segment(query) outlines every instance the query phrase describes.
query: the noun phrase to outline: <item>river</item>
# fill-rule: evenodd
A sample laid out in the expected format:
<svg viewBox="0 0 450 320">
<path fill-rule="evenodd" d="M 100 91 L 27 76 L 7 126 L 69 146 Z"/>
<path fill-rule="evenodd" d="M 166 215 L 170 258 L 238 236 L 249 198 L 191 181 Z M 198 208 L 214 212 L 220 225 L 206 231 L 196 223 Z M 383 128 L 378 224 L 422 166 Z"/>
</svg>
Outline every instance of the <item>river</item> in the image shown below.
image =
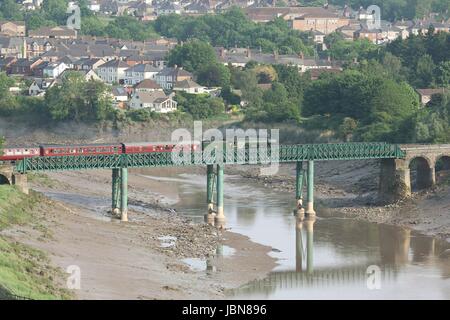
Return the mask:
<svg viewBox="0 0 450 320">
<path fill-rule="evenodd" d="M 237 176 L 225 175 L 225 213 L 227 220 L 226 227 L 232 231 L 248 236 L 252 241 L 273 247 L 272 256 L 277 259 L 278 265 L 265 279 L 254 281 L 227 293 L 229 299 L 450 299 L 450 273 L 449 244 L 404 228 L 334 217 L 323 217 L 319 208 L 315 219 L 298 220 L 293 214 L 294 195 L 268 189 Z M 140 173 L 149 179 L 158 181 L 177 194 L 176 210 L 194 220 L 202 223 L 206 208 L 205 177 L 200 175 L 182 173 L 158 175 L 158 171 L 146 170 Z M 206 261 L 202 269 L 200 260 L 200 267 L 193 265 L 197 272 L 209 272 Z"/>
</svg>

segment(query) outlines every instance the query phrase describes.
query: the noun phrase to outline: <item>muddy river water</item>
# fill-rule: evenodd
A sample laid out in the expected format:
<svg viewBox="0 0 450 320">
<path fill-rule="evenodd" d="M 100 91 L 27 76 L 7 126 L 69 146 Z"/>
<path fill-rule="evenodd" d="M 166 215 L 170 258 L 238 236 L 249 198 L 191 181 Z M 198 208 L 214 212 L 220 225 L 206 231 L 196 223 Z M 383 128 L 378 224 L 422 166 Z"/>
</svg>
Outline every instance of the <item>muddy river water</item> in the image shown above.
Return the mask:
<svg viewBox="0 0 450 320">
<path fill-rule="evenodd" d="M 253 184 L 241 177 L 227 175 L 225 179 L 225 214 L 227 218 L 227 228 L 250 237 L 252 241 L 273 247 L 271 254 L 277 260 L 278 266 L 264 279 L 252 282 L 228 293 L 229 299 L 410 299 L 450 299 L 450 271 L 449 244 L 404 228 L 331 217 L 322 217 L 319 208 L 315 219 L 298 220 L 293 214 L 294 194 L 279 192 Z M 205 176 L 190 174 L 166 174 L 162 176 L 151 170 L 141 173 L 149 179 L 156 180 L 170 188 L 178 196 L 174 206 L 178 212 L 188 216 L 195 221 L 202 222 L 205 211 Z M 202 261 L 193 266 L 199 272 L 209 272 L 202 267 Z"/>
</svg>

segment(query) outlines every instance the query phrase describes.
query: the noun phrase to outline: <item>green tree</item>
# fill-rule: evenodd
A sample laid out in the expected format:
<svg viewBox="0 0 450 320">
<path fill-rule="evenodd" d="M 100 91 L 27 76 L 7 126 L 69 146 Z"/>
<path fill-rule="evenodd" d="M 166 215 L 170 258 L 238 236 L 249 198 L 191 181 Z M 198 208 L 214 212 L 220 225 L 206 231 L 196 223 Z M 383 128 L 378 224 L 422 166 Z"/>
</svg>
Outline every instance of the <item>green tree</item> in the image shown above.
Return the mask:
<svg viewBox="0 0 450 320">
<path fill-rule="evenodd" d="M 206 42 L 199 40 L 193 40 L 188 42 L 181 45 L 177 45 L 175 48 L 171 50 L 168 56 L 168 65 L 172 66 L 176 65 L 184 67 L 187 71 L 193 72 L 203 67 L 217 63 L 217 61 L 214 49 L 211 45 Z"/>
<path fill-rule="evenodd" d="M 437 83 L 441 86 L 447 87 L 450 86 L 450 61 L 442 61 L 437 68 Z"/>
<path fill-rule="evenodd" d="M 231 79 L 231 74 L 228 68 L 222 64 L 218 63 L 215 63 L 206 65 L 200 67 L 196 73 L 198 83 L 210 87 L 229 87 Z"/>
<path fill-rule="evenodd" d="M 416 86 L 423 88 L 427 88 L 432 84 L 436 67 L 430 55 L 427 54 L 419 58 L 415 71 L 416 75 L 416 79 L 415 82 Z"/>
<path fill-rule="evenodd" d="M 2 17 L 7 20 L 23 20 L 23 13 L 22 13 L 20 5 L 18 4 L 13 0 L 3 0 L 0 4 L 0 17 Z"/>
</svg>

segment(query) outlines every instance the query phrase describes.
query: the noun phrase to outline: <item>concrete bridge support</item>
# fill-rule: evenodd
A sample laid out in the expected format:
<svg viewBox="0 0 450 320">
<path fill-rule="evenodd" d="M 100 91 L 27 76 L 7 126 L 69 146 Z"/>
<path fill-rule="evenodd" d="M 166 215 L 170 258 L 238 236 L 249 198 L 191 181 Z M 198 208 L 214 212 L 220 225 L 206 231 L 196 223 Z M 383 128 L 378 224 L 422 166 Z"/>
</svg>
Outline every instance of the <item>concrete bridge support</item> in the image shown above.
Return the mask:
<svg viewBox="0 0 450 320">
<path fill-rule="evenodd" d="M 215 218 L 215 226 L 220 229 L 222 229 L 225 225 L 226 219 L 224 213 L 224 198 L 223 194 L 224 188 L 224 165 L 222 164 L 218 164 L 217 167 L 217 212 Z"/>
<path fill-rule="evenodd" d="M 22 192 L 26 194 L 30 193 L 29 192 L 27 176 L 28 175 L 15 172 L 13 166 L 9 165 L 4 165 L 0 166 L 0 184 L 5 184 L 14 185 Z"/>
<path fill-rule="evenodd" d="M 407 198 L 411 195 L 411 186 L 410 175 L 409 162 L 403 159 L 383 159 L 382 158 L 380 168 L 379 195 L 383 202 L 391 202 Z"/>
<path fill-rule="evenodd" d="M 205 215 L 205 222 L 209 224 L 214 224 L 215 219 L 214 204 L 214 180 L 215 176 L 214 171 L 214 166 L 212 165 L 207 165 L 207 197 L 206 201 L 207 205 L 207 212 Z"/>
<path fill-rule="evenodd" d="M 309 216 L 315 216 L 314 203 L 314 161 L 310 160 L 308 162 L 308 166 L 307 187 L 307 204 L 306 215 Z"/>
<path fill-rule="evenodd" d="M 126 168 L 122 168 L 120 169 L 121 173 L 120 175 L 121 181 L 121 211 L 121 221 L 125 221 L 124 222 L 128 221 L 128 169 Z"/>
<path fill-rule="evenodd" d="M 306 270 L 308 274 L 312 274 L 314 271 L 314 265 L 313 267 L 314 259 L 313 255 L 314 249 L 314 224 L 316 220 L 316 218 L 312 216 L 305 219 L 303 223 L 305 224 L 307 234 L 306 235 L 307 257 L 306 266 Z"/>
</svg>

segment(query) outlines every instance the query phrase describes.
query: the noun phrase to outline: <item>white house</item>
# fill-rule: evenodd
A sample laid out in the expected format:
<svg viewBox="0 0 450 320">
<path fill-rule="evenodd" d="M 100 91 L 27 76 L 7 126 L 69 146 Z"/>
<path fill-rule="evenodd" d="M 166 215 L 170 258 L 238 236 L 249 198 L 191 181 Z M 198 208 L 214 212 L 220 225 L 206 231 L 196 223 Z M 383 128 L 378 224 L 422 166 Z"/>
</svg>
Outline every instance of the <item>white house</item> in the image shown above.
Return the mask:
<svg viewBox="0 0 450 320">
<path fill-rule="evenodd" d="M 124 83 L 127 85 L 133 85 L 137 84 L 146 79 L 154 79 L 156 75 L 160 70 L 149 64 L 137 64 L 125 70 L 125 76 Z"/>
<path fill-rule="evenodd" d="M 184 80 L 176 82 L 173 86 L 173 91 L 180 91 L 185 92 L 191 94 L 200 94 L 207 93 L 207 92 L 206 88 L 198 84 L 192 80 L 187 79 L 189 80 Z"/>
<path fill-rule="evenodd" d="M 125 72 L 130 66 L 123 61 L 115 59 L 117 60 L 112 60 L 105 63 L 99 66 L 96 71 L 99 77 L 106 83 L 112 84 L 113 83 L 118 83 L 123 84 L 125 76 Z"/>
<path fill-rule="evenodd" d="M 50 79 L 46 79 L 36 78 L 30 86 L 28 92 L 30 96 L 44 96 L 45 92 L 55 84 L 55 81 Z"/>
<path fill-rule="evenodd" d="M 88 5 L 88 9 L 94 12 L 99 12 L 100 10 L 100 2 L 96 0 L 91 0 Z"/>
<path fill-rule="evenodd" d="M 162 91 L 155 91 L 151 92 L 143 91 L 145 92 L 136 91 L 133 95 L 130 102 L 130 109 L 138 109 L 147 108 L 154 112 L 163 113 L 174 112 L 177 108 L 177 102 L 173 100 L 170 96 L 168 96 Z"/>
<path fill-rule="evenodd" d="M 68 67 L 65 63 L 61 62 L 56 62 L 54 63 L 49 63 L 43 70 L 43 76 L 49 78 L 58 78 Z"/>
</svg>

